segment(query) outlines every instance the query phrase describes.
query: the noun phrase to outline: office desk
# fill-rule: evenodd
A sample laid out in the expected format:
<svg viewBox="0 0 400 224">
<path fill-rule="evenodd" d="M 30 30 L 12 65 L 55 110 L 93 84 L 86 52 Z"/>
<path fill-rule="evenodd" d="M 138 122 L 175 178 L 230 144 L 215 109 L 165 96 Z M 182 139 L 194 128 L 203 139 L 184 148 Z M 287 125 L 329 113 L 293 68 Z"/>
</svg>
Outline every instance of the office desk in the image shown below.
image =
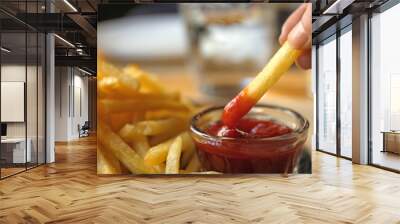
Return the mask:
<svg viewBox="0 0 400 224">
<path fill-rule="evenodd" d="M 383 152 L 390 152 L 400 154 L 400 132 L 398 131 L 383 131 Z"/>
<path fill-rule="evenodd" d="M 4 138 L 6 139 L 1 139 L 1 159 L 5 161 L 6 164 L 11 164 L 9 163 L 16 164 L 28 162 L 31 162 L 31 147 L 32 143 L 30 138 L 27 138 L 27 140 L 25 143 L 25 138 Z M 25 146 L 26 142 L 28 143 L 26 149 L 26 153 L 25 150 Z"/>
</svg>

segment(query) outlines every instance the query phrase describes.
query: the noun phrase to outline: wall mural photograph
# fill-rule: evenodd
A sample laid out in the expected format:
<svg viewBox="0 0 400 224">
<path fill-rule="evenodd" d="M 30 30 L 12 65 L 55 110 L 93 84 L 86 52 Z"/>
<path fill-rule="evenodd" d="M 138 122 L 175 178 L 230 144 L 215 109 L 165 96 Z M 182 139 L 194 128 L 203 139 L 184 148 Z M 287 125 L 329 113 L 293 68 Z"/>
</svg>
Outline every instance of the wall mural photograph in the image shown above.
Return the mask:
<svg viewBox="0 0 400 224">
<path fill-rule="evenodd" d="M 400 0 L 332 0 L 208 1 L 118 0 L 0 0 L 0 223 L 139 223 L 148 224 L 233 223 L 295 223 L 400 224 L 400 28 Z"/>
<path fill-rule="evenodd" d="M 296 39 L 290 36 L 296 35 L 296 27 L 290 27 L 287 18 L 291 15 L 303 17 L 310 29 L 311 5 L 286 3 L 278 4 L 243 3 L 239 4 L 167 4 L 103 5 L 99 8 L 98 79 L 98 174 L 190 174 L 277 173 L 281 174 L 310 173 L 311 162 L 309 148 L 309 115 L 297 109 L 309 105 L 309 92 L 300 86 L 301 101 L 292 106 L 289 98 L 295 91 L 280 93 L 274 84 L 283 76 L 276 86 L 288 87 L 297 77 L 306 80 L 310 72 L 292 64 L 311 48 L 311 31 Z M 281 34 L 280 29 L 286 29 L 286 34 Z M 286 103 L 276 103 L 285 99 Z"/>
</svg>

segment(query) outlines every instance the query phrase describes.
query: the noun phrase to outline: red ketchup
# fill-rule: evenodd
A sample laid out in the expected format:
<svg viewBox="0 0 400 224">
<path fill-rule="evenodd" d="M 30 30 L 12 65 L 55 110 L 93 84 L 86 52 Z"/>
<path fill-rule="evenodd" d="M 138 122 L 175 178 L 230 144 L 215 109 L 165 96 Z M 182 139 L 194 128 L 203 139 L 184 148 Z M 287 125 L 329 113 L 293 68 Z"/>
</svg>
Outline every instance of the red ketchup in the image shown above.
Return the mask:
<svg viewBox="0 0 400 224">
<path fill-rule="evenodd" d="M 247 93 L 247 89 L 245 89 L 241 92 L 224 107 L 224 110 L 222 116 L 222 122 L 227 126 L 231 128 L 235 127 L 236 126 L 238 121 L 250 111 L 252 107 L 256 104 L 257 100 L 252 99 Z"/>
<path fill-rule="evenodd" d="M 242 118 L 236 124 L 236 128 L 229 128 L 220 121 L 210 124 L 205 130 L 207 134 L 214 136 L 229 137 L 216 140 L 211 140 L 197 143 L 199 157 L 202 162 L 203 166 L 206 170 L 212 170 L 225 173 L 291 173 L 296 162 L 298 153 L 304 141 L 300 142 L 295 136 L 285 135 L 294 132 L 291 128 L 272 120 L 261 120 L 253 118 Z"/>
</svg>

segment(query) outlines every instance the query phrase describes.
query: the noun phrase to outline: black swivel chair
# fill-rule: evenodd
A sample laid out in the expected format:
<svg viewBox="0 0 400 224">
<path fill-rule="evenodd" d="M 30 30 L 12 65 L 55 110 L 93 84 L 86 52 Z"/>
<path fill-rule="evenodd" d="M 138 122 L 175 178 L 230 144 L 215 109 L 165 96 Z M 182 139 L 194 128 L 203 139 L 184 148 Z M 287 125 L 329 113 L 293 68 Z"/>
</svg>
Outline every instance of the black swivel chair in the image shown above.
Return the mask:
<svg viewBox="0 0 400 224">
<path fill-rule="evenodd" d="M 89 121 L 85 121 L 85 122 L 80 128 L 80 125 L 78 125 L 79 134 L 79 138 L 84 137 L 90 136 L 89 135 L 90 125 Z"/>
</svg>

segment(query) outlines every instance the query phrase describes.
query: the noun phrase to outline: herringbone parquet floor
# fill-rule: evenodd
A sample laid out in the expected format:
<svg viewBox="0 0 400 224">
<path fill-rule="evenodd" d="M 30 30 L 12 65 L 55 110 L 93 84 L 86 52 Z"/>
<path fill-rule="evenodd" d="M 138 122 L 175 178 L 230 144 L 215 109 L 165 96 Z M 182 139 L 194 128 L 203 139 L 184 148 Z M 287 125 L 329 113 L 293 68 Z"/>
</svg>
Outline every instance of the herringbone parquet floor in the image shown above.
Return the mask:
<svg viewBox="0 0 400 224">
<path fill-rule="evenodd" d="M 347 161 L 317 152 L 313 153 L 313 174 L 292 176 L 288 178 L 277 176 L 184 177 L 97 177 L 96 172 L 96 151 L 94 137 L 67 144 L 57 145 L 57 163 L 40 167 L 7 179 L 0 181 L 0 223 L 153 223 L 374 223 L 400 223 L 400 175 L 371 167 L 354 165 Z"/>
</svg>

